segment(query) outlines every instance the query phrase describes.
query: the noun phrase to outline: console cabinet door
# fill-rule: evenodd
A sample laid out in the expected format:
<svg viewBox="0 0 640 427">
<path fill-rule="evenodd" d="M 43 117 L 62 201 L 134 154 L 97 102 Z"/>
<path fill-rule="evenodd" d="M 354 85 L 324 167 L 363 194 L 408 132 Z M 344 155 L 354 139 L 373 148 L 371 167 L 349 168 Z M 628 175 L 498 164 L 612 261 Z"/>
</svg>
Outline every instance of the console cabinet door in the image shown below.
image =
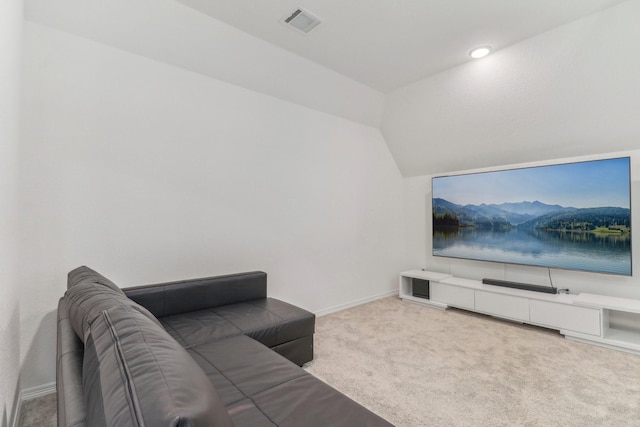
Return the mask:
<svg viewBox="0 0 640 427">
<path fill-rule="evenodd" d="M 530 312 L 531 322 L 550 327 L 555 329 L 566 330 L 598 336 L 601 334 L 601 322 L 599 309 L 568 305 L 544 301 L 530 300 Z"/>
<path fill-rule="evenodd" d="M 440 282 L 431 282 L 430 289 L 430 300 L 440 302 L 455 307 L 474 310 L 474 290 L 467 288 L 439 283 Z"/>
<path fill-rule="evenodd" d="M 529 299 L 515 296 L 483 291 L 476 291 L 475 300 L 475 310 L 479 312 L 509 319 L 527 322 L 529 321 Z"/>
</svg>

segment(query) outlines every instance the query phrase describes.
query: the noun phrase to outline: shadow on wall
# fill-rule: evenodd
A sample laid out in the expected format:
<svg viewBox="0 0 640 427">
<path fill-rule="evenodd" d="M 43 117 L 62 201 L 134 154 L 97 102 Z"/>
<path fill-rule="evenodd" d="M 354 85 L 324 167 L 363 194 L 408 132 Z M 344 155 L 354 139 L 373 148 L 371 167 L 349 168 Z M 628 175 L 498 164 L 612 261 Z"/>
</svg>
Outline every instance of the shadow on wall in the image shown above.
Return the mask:
<svg viewBox="0 0 640 427">
<path fill-rule="evenodd" d="M 3 400 L 2 427 L 6 427 L 12 425 L 13 419 L 17 411 L 19 391 L 20 391 L 19 383 L 20 337 L 20 305 L 17 300 L 11 312 L 11 316 L 3 319 L 3 324 L 0 325 L 0 363 L 2 366 L 2 372 L 0 372 L 0 390 Z"/>
<path fill-rule="evenodd" d="M 19 387 L 16 388 L 14 395 L 12 412 L 9 413 L 7 409 L 6 402 L 4 402 L 3 408 L 2 423 L 2 427 L 7 427 L 16 425 L 16 419 L 10 422 L 9 417 L 11 413 L 14 419 L 17 413 L 17 409 L 19 402 Z M 19 383 L 19 377 L 18 380 Z"/>
<path fill-rule="evenodd" d="M 55 382 L 56 355 L 57 313 L 55 310 L 45 314 L 40 323 L 23 361 L 20 377 L 20 387 L 23 391 L 36 387 L 41 387 L 49 385 Z"/>
</svg>

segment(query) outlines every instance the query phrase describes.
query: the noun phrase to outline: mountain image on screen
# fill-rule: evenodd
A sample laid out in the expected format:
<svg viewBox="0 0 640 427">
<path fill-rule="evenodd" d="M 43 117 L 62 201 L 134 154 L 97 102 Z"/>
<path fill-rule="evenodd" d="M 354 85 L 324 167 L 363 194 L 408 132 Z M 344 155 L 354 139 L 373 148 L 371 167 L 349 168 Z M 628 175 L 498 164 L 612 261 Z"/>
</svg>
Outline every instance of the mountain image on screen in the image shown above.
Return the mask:
<svg viewBox="0 0 640 427">
<path fill-rule="evenodd" d="M 622 232 L 630 230 L 630 210 L 625 208 L 608 207 L 586 208 L 579 209 L 557 205 L 548 205 L 538 201 L 514 203 L 470 205 L 460 206 L 442 199 L 438 198 L 433 200 L 433 229 L 448 227 L 447 223 L 442 221 L 445 218 L 454 218 L 457 227 L 497 228 L 505 228 L 557 230 L 594 230 L 604 228 L 611 231 L 616 230 Z"/>
<path fill-rule="evenodd" d="M 556 165 L 437 177 L 432 178 L 432 249 L 435 256 L 625 275 L 631 275 L 631 261 L 630 158 L 619 158 Z"/>
</svg>

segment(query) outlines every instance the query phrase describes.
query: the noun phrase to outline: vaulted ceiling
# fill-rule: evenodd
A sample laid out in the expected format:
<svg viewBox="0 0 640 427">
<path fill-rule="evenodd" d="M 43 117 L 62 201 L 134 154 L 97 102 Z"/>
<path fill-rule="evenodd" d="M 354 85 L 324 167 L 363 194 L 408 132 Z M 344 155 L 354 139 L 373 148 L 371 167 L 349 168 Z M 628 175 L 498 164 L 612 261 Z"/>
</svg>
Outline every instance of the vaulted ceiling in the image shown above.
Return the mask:
<svg viewBox="0 0 640 427">
<path fill-rule="evenodd" d="M 639 0 L 151 0 L 25 0 L 25 19 L 237 85 L 381 129 L 396 163 L 404 176 L 634 149 L 638 134 L 636 120 L 640 112 L 639 56 L 630 54 L 637 49 Z M 320 18 L 322 23 L 308 34 L 301 34 L 280 22 L 301 7 Z M 495 52 L 489 57 L 476 62 L 467 55 L 472 47 L 491 45 Z"/>
<path fill-rule="evenodd" d="M 208 15 L 327 67 L 382 92 L 390 91 L 470 60 L 468 53 L 474 47 L 486 45 L 499 49 L 624 1 L 620 0 L 457 0 L 453 1 L 439 0 L 272 0 L 266 1 L 244 0 L 178 0 Z M 300 6 L 320 18 L 322 23 L 306 35 L 291 30 L 278 21 L 289 16 Z"/>
</svg>

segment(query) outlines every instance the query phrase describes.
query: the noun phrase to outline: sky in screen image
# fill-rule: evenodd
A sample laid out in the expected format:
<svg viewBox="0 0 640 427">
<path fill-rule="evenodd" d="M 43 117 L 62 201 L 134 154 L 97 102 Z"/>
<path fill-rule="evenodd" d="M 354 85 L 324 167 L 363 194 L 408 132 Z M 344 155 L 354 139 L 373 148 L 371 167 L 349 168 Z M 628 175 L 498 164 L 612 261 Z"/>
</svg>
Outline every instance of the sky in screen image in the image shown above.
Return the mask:
<svg viewBox="0 0 640 427">
<path fill-rule="evenodd" d="M 629 158 L 619 158 L 508 170 L 439 177 L 434 177 L 432 181 L 433 198 L 441 198 L 459 205 L 499 204 L 507 202 L 539 201 L 546 204 L 556 204 L 566 207 L 582 208 L 611 206 L 615 207 L 630 208 L 630 185 Z"/>
</svg>

